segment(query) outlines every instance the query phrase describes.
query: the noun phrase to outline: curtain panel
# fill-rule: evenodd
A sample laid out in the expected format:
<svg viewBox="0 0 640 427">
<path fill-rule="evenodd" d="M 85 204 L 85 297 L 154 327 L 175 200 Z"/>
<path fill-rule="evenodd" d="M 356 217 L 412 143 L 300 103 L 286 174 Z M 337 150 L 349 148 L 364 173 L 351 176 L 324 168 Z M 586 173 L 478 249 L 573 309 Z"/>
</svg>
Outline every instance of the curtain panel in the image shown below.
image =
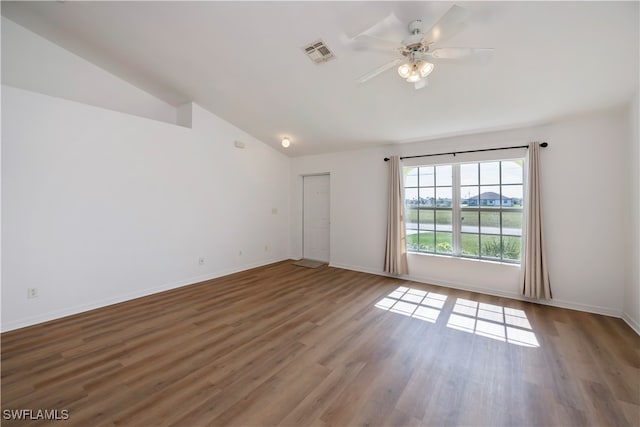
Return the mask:
<svg viewBox="0 0 640 427">
<path fill-rule="evenodd" d="M 522 294 L 527 297 L 537 299 L 553 299 L 551 290 L 546 256 L 542 210 L 542 203 L 540 177 L 539 143 L 531 143 L 527 153 L 527 169 L 525 201 L 525 211 L 524 220 L 520 282 L 522 287 Z"/>
<path fill-rule="evenodd" d="M 389 174 L 388 183 L 387 233 L 384 271 L 391 274 L 398 275 L 408 274 L 405 228 L 404 223 L 404 210 L 402 172 L 399 156 L 392 156 L 388 162 Z"/>
</svg>

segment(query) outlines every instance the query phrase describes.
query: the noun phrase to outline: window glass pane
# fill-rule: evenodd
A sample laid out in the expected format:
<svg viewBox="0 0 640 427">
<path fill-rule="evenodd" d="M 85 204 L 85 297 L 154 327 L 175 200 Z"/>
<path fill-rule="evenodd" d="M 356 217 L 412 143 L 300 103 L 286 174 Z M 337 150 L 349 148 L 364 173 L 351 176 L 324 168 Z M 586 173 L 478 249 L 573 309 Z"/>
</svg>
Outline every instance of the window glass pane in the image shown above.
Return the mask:
<svg viewBox="0 0 640 427">
<path fill-rule="evenodd" d="M 429 252 L 435 252 L 435 239 L 434 232 L 428 232 L 422 233 L 422 231 L 419 235 L 419 250 Z"/>
<path fill-rule="evenodd" d="M 405 206 L 407 210 L 411 207 L 417 207 L 418 205 L 418 189 L 416 189 L 406 188 L 404 192 L 405 202 Z"/>
<path fill-rule="evenodd" d="M 481 237 L 481 256 L 486 258 L 490 258 L 499 259 L 501 251 L 500 236 L 488 235 L 483 234 Z"/>
<path fill-rule="evenodd" d="M 502 212 L 502 233 L 508 235 L 520 236 L 522 232 L 522 212 Z"/>
<path fill-rule="evenodd" d="M 408 208 L 410 207 L 406 207 L 405 210 L 405 217 L 404 215 L 406 229 L 416 229 L 415 224 L 417 224 L 418 220 L 418 209 L 414 207 Z"/>
<path fill-rule="evenodd" d="M 477 207 L 479 202 L 479 197 L 478 199 L 479 191 L 479 187 L 475 186 L 463 186 L 460 190 L 460 202 L 461 206 L 466 207 Z"/>
<path fill-rule="evenodd" d="M 436 234 L 436 253 L 441 253 L 448 254 L 452 253 L 453 246 L 452 239 L 452 232 L 445 232 L 437 231 Z"/>
<path fill-rule="evenodd" d="M 419 185 L 422 186 L 434 186 L 434 168 L 433 166 L 430 166 L 426 167 L 420 167 L 419 170 Z"/>
<path fill-rule="evenodd" d="M 436 167 L 436 186 L 452 186 L 452 165 L 440 165 Z"/>
<path fill-rule="evenodd" d="M 452 211 L 436 211 L 436 230 L 452 231 Z"/>
<path fill-rule="evenodd" d="M 520 259 L 521 238 L 512 236 L 503 236 L 503 258 L 507 260 L 515 261 L 519 261 Z"/>
<path fill-rule="evenodd" d="M 523 194 L 523 185 L 502 185 L 502 192 L 503 200 L 502 198 L 503 207 L 508 208 L 522 208 Z"/>
<path fill-rule="evenodd" d="M 480 185 L 495 185 L 500 183 L 500 162 L 487 162 L 485 163 L 480 163 Z"/>
<path fill-rule="evenodd" d="M 417 231 L 413 230 L 407 230 L 406 233 L 407 250 L 414 251 L 415 251 L 419 250 L 418 237 Z"/>
<path fill-rule="evenodd" d="M 500 234 L 500 212 L 480 212 L 480 221 L 481 233 Z"/>
<path fill-rule="evenodd" d="M 479 185 L 478 178 L 478 163 L 473 163 L 471 164 L 460 164 L 460 184 L 464 186 L 465 185 Z"/>
<path fill-rule="evenodd" d="M 427 188 L 419 187 L 419 205 L 423 207 L 431 207 L 435 206 L 435 199 L 434 197 L 435 191 L 433 187 Z"/>
<path fill-rule="evenodd" d="M 419 215 L 420 213 L 418 209 L 405 210 L 405 231 L 407 238 L 407 242 L 409 234 L 417 234 L 419 228 L 418 221 Z M 416 244 L 417 242 L 417 235 L 416 237 Z"/>
<path fill-rule="evenodd" d="M 500 186 L 481 186 L 480 189 L 480 207 L 500 207 L 500 199 L 501 201 L 500 192 Z"/>
<path fill-rule="evenodd" d="M 479 231 L 479 211 L 465 211 L 467 210 L 461 212 L 461 232 L 478 233 Z"/>
<path fill-rule="evenodd" d="M 511 160 L 501 162 L 502 168 L 502 184 L 523 184 L 523 160 Z"/>
<path fill-rule="evenodd" d="M 461 249 L 462 255 L 469 256 L 473 256 L 477 257 L 479 254 L 479 238 L 478 234 L 461 233 Z"/>
<path fill-rule="evenodd" d="M 444 208 L 452 208 L 452 187 L 436 187 L 436 206 Z"/>
<path fill-rule="evenodd" d="M 427 230 L 434 230 L 434 210 L 422 209 L 419 212 L 419 217 L 420 231 Z"/>
<path fill-rule="evenodd" d="M 418 184 L 418 168 L 414 167 L 406 167 L 403 169 L 404 175 L 404 183 L 405 187 L 416 187 Z"/>
</svg>

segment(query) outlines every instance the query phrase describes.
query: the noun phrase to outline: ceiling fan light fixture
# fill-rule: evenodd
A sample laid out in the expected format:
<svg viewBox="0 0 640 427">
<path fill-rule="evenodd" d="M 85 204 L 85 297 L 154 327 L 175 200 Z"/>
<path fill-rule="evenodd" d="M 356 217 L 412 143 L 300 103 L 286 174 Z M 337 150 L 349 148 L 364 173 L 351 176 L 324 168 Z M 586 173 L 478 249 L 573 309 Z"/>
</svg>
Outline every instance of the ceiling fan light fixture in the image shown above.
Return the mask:
<svg viewBox="0 0 640 427">
<path fill-rule="evenodd" d="M 419 73 L 415 67 L 405 81 L 412 83 L 413 83 L 417 82 L 421 80 L 421 77 Z"/>
<path fill-rule="evenodd" d="M 398 67 L 398 73 L 401 77 L 405 79 L 409 77 L 413 68 L 411 64 L 407 63 L 404 63 Z"/>
<path fill-rule="evenodd" d="M 434 64 L 424 61 L 420 61 L 417 65 L 417 67 L 419 71 L 421 77 L 426 77 L 432 72 L 434 68 Z"/>
<path fill-rule="evenodd" d="M 433 72 L 435 65 L 426 61 L 430 58 L 441 59 L 454 59 L 465 58 L 473 55 L 491 52 L 494 49 L 458 47 L 438 47 L 438 43 L 453 36 L 463 28 L 469 12 L 457 5 L 452 5 L 428 31 L 422 32 L 422 22 L 418 20 L 410 21 L 408 28 L 409 35 L 403 39 L 400 43 L 382 38 L 373 34 L 389 24 L 388 18 L 398 19 L 393 14 L 356 36 L 351 40 L 364 40 L 400 54 L 404 57 L 393 60 L 369 72 L 358 79 L 358 83 L 363 83 L 398 65 L 397 71 L 398 75 L 409 83 L 413 83 L 417 90 L 427 85 L 426 78 Z"/>
</svg>

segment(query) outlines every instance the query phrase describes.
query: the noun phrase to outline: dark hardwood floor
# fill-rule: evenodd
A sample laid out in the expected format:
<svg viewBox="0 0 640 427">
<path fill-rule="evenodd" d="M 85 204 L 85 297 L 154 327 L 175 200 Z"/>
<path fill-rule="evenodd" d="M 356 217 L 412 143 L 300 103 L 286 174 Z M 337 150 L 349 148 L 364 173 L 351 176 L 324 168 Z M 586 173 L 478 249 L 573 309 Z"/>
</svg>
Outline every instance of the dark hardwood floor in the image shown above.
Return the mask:
<svg viewBox="0 0 640 427">
<path fill-rule="evenodd" d="M 587 426 L 640 426 L 640 337 L 619 319 L 332 268 L 307 269 L 283 262 L 31 327 L 2 334 L 2 425 L 52 425 L 85 426 L 122 425 L 350 426 L 354 425 Z M 31 409 L 34 419 L 40 410 L 68 411 L 68 421 L 7 420 L 8 410 Z"/>
</svg>

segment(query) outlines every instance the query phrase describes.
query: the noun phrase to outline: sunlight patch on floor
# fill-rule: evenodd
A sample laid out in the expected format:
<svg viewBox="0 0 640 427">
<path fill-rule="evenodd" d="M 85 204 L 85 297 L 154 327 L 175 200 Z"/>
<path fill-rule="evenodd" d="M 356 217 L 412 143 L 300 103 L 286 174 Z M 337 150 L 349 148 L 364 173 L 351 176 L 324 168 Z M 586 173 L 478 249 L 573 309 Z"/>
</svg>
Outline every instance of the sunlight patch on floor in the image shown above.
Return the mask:
<svg viewBox="0 0 640 427">
<path fill-rule="evenodd" d="M 459 298 L 458 297 L 447 323 L 447 327 L 458 330 L 517 345 L 529 347 L 540 347 L 539 343 L 523 310 L 516 309 Z"/>
<path fill-rule="evenodd" d="M 377 308 L 406 316 L 434 323 L 436 322 L 448 296 L 440 294 L 401 286 L 376 303 Z"/>
</svg>

